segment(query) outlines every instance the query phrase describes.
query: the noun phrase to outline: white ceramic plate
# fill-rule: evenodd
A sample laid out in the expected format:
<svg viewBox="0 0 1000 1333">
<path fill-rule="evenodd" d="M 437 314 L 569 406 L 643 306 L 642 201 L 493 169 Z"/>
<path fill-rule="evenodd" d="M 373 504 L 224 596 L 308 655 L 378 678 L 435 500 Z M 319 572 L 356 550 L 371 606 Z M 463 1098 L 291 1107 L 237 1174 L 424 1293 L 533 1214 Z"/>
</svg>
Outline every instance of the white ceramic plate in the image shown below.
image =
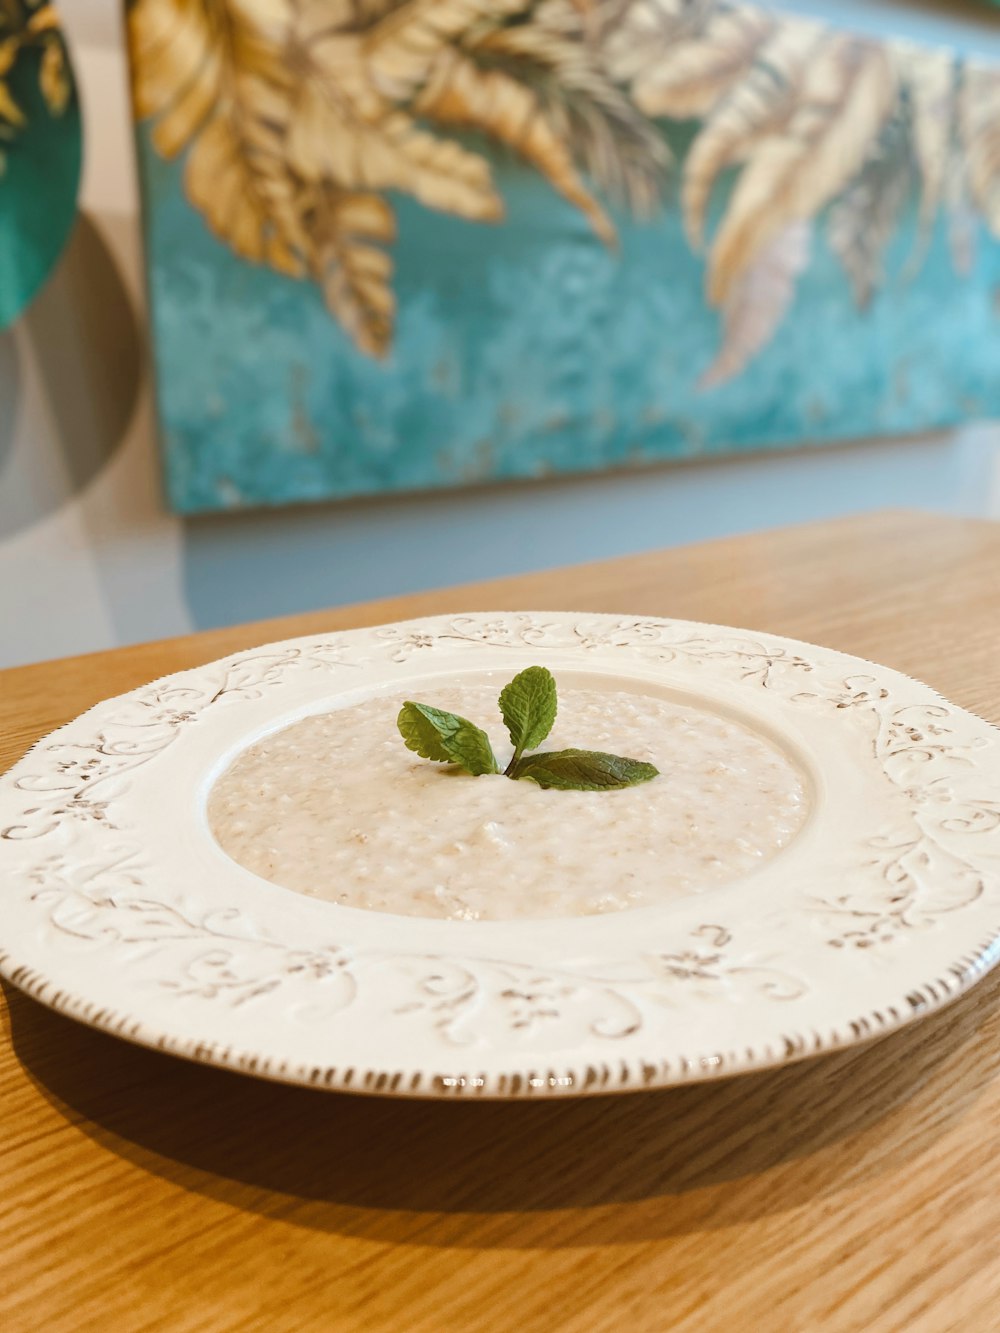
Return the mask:
<svg viewBox="0 0 1000 1333">
<path fill-rule="evenodd" d="M 996 962 L 1000 924 L 1000 730 L 945 701 L 924 684 L 863 660 L 771 635 L 688 622 L 560 613 L 490 613 L 432 619 L 267 645 L 107 700 L 45 739 L 0 780 L 0 973 L 46 1005 L 123 1037 L 190 1058 L 284 1081 L 395 1095 L 550 1096 L 655 1087 L 771 1066 L 876 1036 L 950 1000 Z M 417 691 L 419 681 L 490 671 L 514 672 L 536 662 L 607 689 L 639 685 L 739 719 L 778 742 L 806 773 L 812 792 L 812 814 L 789 846 L 751 876 L 662 906 L 574 919 L 464 922 L 366 912 L 306 897 L 265 882 L 228 859 L 210 835 L 203 808 L 212 781 L 247 743 L 293 719 L 387 691 Z"/>
</svg>

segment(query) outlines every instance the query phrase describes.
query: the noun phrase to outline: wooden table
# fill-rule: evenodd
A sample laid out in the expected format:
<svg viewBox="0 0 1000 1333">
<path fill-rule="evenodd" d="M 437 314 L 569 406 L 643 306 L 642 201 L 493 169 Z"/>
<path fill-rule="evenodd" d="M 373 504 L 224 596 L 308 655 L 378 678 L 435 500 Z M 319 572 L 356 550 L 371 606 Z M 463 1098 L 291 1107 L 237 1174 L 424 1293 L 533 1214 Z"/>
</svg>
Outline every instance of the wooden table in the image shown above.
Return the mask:
<svg viewBox="0 0 1000 1333">
<path fill-rule="evenodd" d="M 719 1084 L 563 1103 L 415 1103 L 336 1095 L 271 1085 L 142 1050 L 73 1023 L 6 987 L 0 1039 L 0 1327 L 2 1331 L 259 1330 L 721 1330 L 751 1333 L 995 1331 L 1000 1325 L 1000 974 L 946 1010 L 873 1046 Z M 893 512 L 721 541 L 602 564 L 332 611 L 9 671 L 0 675 L 0 765 L 12 763 L 31 741 L 105 695 L 265 640 L 428 613 L 480 609 L 573 609 L 687 617 L 792 635 L 872 658 L 920 677 L 989 720 L 1000 723 L 1000 525 Z"/>
</svg>

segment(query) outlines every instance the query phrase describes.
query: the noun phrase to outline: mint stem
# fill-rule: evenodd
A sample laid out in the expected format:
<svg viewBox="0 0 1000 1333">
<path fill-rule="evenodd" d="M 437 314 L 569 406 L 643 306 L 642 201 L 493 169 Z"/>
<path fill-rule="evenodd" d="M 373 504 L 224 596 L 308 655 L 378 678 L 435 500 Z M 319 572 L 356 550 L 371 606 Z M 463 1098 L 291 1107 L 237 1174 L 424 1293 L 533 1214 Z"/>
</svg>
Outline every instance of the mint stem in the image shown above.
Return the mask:
<svg viewBox="0 0 1000 1333">
<path fill-rule="evenodd" d="M 504 776 L 511 777 L 518 764 L 523 753 L 523 747 L 517 747 L 507 767 L 504 771 Z"/>
</svg>

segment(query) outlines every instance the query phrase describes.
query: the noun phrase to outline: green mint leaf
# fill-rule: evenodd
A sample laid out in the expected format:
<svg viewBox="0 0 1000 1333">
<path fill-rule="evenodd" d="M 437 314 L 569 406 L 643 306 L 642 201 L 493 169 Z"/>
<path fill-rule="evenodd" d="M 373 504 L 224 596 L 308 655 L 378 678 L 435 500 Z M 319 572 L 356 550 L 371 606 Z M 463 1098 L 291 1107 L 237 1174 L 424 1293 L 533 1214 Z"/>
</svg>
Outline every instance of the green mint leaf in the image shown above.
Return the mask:
<svg viewBox="0 0 1000 1333">
<path fill-rule="evenodd" d="M 658 770 L 652 764 L 602 752 L 573 749 L 531 755 L 521 759 L 510 774 L 515 779 L 529 778 L 543 788 L 595 791 L 629 787 L 645 782 L 658 775 Z"/>
<path fill-rule="evenodd" d="M 453 760 L 473 775 L 495 774 L 501 772 L 488 737 L 484 731 L 464 719 L 460 719 L 463 724 L 447 743 L 452 753 Z"/>
<path fill-rule="evenodd" d="M 499 769 L 488 738 L 484 732 L 467 719 L 428 705 L 406 701 L 397 718 L 397 726 L 406 746 L 423 758 L 459 765 L 473 775 L 497 773 Z"/>
<path fill-rule="evenodd" d="M 407 748 L 424 758 L 440 762 L 454 762 L 450 753 L 443 744 L 442 735 L 446 730 L 452 735 L 460 725 L 460 720 L 454 716 L 426 706 L 407 701 L 398 714 L 397 726 Z"/>
<path fill-rule="evenodd" d="M 518 760 L 523 751 L 535 749 L 549 735 L 557 713 L 557 693 L 555 679 L 545 667 L 532 666 L 519 673 L 502 691 L 499 697 L 499 704 L 515 750 L 514 763 Z"/>
</svg>

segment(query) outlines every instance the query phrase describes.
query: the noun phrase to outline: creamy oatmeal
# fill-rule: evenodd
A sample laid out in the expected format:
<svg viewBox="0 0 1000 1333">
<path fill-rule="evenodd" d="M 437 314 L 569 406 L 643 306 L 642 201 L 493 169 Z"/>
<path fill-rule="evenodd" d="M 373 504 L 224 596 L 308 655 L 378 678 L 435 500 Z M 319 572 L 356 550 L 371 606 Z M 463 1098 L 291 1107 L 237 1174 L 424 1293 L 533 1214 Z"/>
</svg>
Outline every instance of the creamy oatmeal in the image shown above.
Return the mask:
<svg viewBox="0 0 1000 1333">
<path fill-rule="evenodd" d="M 305 894 L 350 906 L 405 914 L 470 920 L 582 915 L 627 909 L 697 892 L 754 870 L 791 840 L 805 817 L 806 801 L 798 771 L 776 746 L 728 719 L 652 696 L 561 687 L 559 715 L 543 750 L 574 746 L 608 751 L 655 763 L 661 776 L 637 787 L 601 792 L 543 790 L 529 780 L 514 781 L 499 775 L 476 777 L 419 758 L 405 748 L 395 725 L 405 695 L 375 698 L 355 706 L 306 718 L 251 745 L 223 774 L 210 793 L 207 816 L 218 843 L 234 860 L 265 879 Z M 420 687 L 419 700 L 466 715 L 488 732 L 502 767 L 512 752 L 497 706 L 498 684 Z"/>
</svg>

